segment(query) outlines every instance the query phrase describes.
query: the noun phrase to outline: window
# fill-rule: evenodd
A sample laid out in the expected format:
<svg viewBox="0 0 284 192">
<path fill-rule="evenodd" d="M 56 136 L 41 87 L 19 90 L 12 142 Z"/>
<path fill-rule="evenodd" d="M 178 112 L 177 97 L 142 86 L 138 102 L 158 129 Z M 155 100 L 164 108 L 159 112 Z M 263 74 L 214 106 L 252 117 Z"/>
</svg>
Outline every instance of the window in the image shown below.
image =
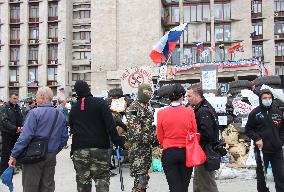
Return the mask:
<svg viewBox="0 0 284 192">
<path fill-rule="evenodd" d="M 256 35 L 262 35 L 263 33 L 263 26 L 262 22 L 257 22 L 259 23 L 255 23 L 251 24 L 253 25 L 253 28 L 256 33 Z"/>
<path fill-rule="evenodd" d="M 277 66 L 276 64 L 275 69 L 276 75 L 284 75 L 284 66 Z"/>
<path fill-rule="evenodd" d="M 205 21 L 209 21 L 210 19 L 210 8 L 209 4 L 202 4 L 198 5 L 184 6 L 184 22 L 188 22 Z"/>
<path fill-rule="evenodd" d="M 20 19 L 20 6 L 18 5 L 14 5 L 10 7 L 10 18 L 13 19 Z"/>
<path fill-rule="evenodd" d="M 231 7 L 230 3 L 227 3 L 223 4 L 215 4 L 215 19 L 220 20 L 229 20 L 231 17 Z"/>
<path fill-rule="evenodd" d="M 19 56 L 20 48 L 18 47 L 13 47 L 11 48 L 10 49 L 10 60 L 13 61 L 18 61 L 19 60 Z"/>
<path fill-rule="evenodd" d="M 91 58 L 91 52 L 89 51 L 75 51 L 77 52 L 73 52 L 72 56 L 73 54 L 73 60 L 90 60 Z"/>
<path fill-rule="evenodd" d="M 48 59 L 51 60 L 57 60 L 58 58 L 58 46 L 56 45 L 50 45 L 48 48 Z"/>
<path fill-rule="evenodd" d="M 48 37 L 51 38 L 58 38 L 58 24 L 50 24 L 48 27 Z"/>
<path fill-rule="evenodd" d="M 171 12 L 172 18 L 172 23 L 178 23 L 179 21 L 179 7 L 172 7 L 172 14 Z"/>
<path fill-rule="evenodd" d="M 29 60 L 33 60 L 34 61 L 38 60 L 38 47 L 30 47 L 29 50 Z"/>
<path fill-rule="evenodd" d="M 261 13 L 262 11 L 262 2 L 260 1 L 252 1 L 252 13 Z"/>
<path fill-rule="evenodd" d="M 48 76 L 47 80 L 50 81 L 57 81 L 57 67 L 48 67 Z"/>
<path fill-rule="evenodd" d="M 253 57 L 262 57 L 263 55 L 263 45 L 252 45 L 252 51 Z"/>
<path fill-rule="evenodd" d="M 29 11 L 29 17 L 32 18 L 38 18 L 39 16 L 39 6 L 37 5 L 31 5 Z"/>
<path fill-rule="evenodd" d="M 79 19 L 90 18 L 91 16 L 91 11 L 89 10 L 81 10 L 79 11 L 74 11 L 73 14 L 73 19 Z"/>
<path fill-rule="evenodd" d="M 82 31 L 80 32 L 74 32 L 73 35 L 73 40 L 89 40 L 90 42 L 91 38 L 91 32 L 87 31 Z"/>
<path fill-rule="evenodd" d="M 216 47 L 216 61 L 226 61 L 231 59 L 231 56 L 228 50 L 229 50 L 229 46 L 224 46 L 224 49 L 220 49 L 219 47 Z"/>
<path fill-rule="evenodd" d="M 275 46 L 275 55 L 278 56 L 284 56 L 284 43 L 276 43 Z"/>
<path fill-rule="evenodd" d="M 29 82 L 33 82 L 38 81 L 38 68 L 36 67 L 29 67 L 28 70 L 28 80 Z"/>
<path fill-rule="evenodd" d="M 55 3 L 49 3 L 48 16 L 51 17 L 57 17 L 58 15 L 58 6 L 57 2 L 53 2 Z"/>
<path fill-rule="evenodd" d="M 185 43 L 189 43 L 188 29 L 188 26 L 184 29 L 183 34 L 183 42 Z"/>
<path fill-rule="evenodd" d="M 13 68 L 13 70 L 11 67 L 10 72 L 10 82 L 18 82 L 19 80 L 19 72 L 17 68 Z"/>
<path fill-rule="evenodd" d="M 29 39 L 39 39 L 39 28 L 37 27 L 30 27 L 29 34 Z"/>
<path fill-rule="evenodd" d="M 91 79 L 91 73 L 72 73 L 72 81 L 82 80 L 86 81 L 90 81 Z"/>
<path fill-rule="evenodd" d="M 10 32 L 11 40 L 20 40 L 20 28 L 13 28 L 9 29 L 12 30 Z"/>
<path fill-rule="evenodd" d="M 180 65 L 180 48 L 176 48 L 172 54 L 172 64 L 175 65 Z"/>
<path fill-rule="evenodd" d="M 284 21 L 276 21 L 274 25 L 274 32 L 275 34 L 279 34 L 284 33 Z"/>
<path fill-rule="evenodd" d="M 280 0 L 274 0 L 274 11 L 277 12 L 284 11 L 284 1 Z"/>
<path fill-rule="evenodd" d="M 215 41 L 231 41 L 231 25 L 229 24 L 216 24 L 215 27 Z M 206 41 L 211 41 L 211 27 L 212 26 L 208 25 L 205 27 L 207 28 L 206 31 Z"/>
</svg>

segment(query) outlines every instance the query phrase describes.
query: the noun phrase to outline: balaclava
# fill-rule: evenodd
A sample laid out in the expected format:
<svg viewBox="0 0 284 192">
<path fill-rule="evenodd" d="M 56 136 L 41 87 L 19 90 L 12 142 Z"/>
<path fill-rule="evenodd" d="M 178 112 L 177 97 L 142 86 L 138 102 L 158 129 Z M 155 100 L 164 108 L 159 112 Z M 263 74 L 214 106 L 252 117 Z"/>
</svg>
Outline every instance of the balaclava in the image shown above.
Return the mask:
<svg viewBox="0 0 284 192">
<path fill-rule="evenodd" d="M 151 95 L 149 95 L 143 94 L 144 89 L 145 90 L 152 91 L 152 89 L 150 85 L 148 84 L 141 84 L 138 89 L 138 100 L 143 103 L 146 104 L 150 101 L 151 97 Z"/>
</svg>

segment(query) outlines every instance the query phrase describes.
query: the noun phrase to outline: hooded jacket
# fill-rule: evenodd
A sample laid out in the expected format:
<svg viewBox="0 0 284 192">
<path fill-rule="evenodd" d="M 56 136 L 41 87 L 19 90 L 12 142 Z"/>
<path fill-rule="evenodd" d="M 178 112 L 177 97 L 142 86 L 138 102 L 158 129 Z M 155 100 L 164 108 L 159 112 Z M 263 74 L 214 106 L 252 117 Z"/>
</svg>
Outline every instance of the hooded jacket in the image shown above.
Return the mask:
<svg viewBox="0 0 284 192">
<path fill-rule="evenodd" d="M 247 123 L 245 128 L 247 136 L 256 142 L 262 139 L 263 141 L 263 152 L 270 153 L 279 152 L 282 148 L 284 141 L 284 121 L 282 112 L 276 108 L 273 104 L 269 107 L 264 107 L 261 101 L 261 96 L 266 93 L 273 94 L 269 90 L 265 90 L 261 92 L 259 97 L 260 101 L 260 105 L 251 111 L 249 115 Z"/>
</svg>

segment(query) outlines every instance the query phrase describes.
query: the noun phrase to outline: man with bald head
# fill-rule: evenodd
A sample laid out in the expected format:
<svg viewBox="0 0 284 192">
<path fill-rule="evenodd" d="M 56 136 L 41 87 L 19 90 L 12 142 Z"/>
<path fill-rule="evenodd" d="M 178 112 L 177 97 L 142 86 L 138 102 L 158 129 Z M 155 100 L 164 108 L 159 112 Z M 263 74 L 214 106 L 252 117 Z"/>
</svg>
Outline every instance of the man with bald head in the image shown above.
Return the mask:
<svg viewBox="0 0 284 192">
<path fill-rule="evenodd" d="M 23 171 L 22 178 L 23 192 L 55 192 L 55 185 L 54 178 L 56 162 L 56 156 L 63 148 L 66 144 L 68 139 L 68 134 L 66 124 L 66 120 L 63 114 L 57 111 L 53 106 L 51 102 L 53 97 L 53 93 L 51 89 L 47 87 L 44 87 L 39 89 L 36 95 L 36 100 L 38 107 L 31 110 L 28 114 L 23 127 L 22 132 L 14 147 L 10 159 L 9 166 L 15 167 L 17 159 L 29 144 L 33 138 L 38 137 L 48 138 L 50 130 L 52 130 L 48 145 L 48 154 L 46 159 L 41 161 L 37 163 L 23 165 Z M 53 129 L 53 131 L 52 126 L 55 121 Z"/>
</svg>

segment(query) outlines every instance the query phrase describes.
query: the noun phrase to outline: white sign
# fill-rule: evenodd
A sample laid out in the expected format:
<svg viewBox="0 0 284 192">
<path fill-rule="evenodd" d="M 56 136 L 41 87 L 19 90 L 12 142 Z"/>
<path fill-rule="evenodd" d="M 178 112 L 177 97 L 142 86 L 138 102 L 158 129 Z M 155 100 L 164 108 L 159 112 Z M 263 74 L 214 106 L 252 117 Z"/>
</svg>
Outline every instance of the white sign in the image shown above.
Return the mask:
<svg viewBox="0 0 284 192">
<path fill-rule="evenodd" d="M 202 73 L 202 89 L 205 90 L 216 90 L 217 88 L 217 79 L 216 77 L 217 73 L 216 69 L 209 69 L 207 70 L 203 70 Z"/>
<path fill-rule="evenodd" d="M 124 94 L 128 94 L 137 93 L 138 89 L 139 86 L 144 83 L 152 85 L 152 74 L 150 68 L 151 67 L 138 67 L 134 68 L 129 68 L 125 69 L 120 77 L 121 81 L 121 84 Z"/>
<path fill-rule="evenodd" d="M 116 99 L 112 99 L 111 105 L 110 109 L 113 111 L 118 112 L 124 112 L 126 108 L 127 104 L 123 96 L 122 98 Z"/>
<path fill-rule="evenodd" d="M 234 112 L 233 110 L 234 115 L 242 114 L 246 114 L 250 113 L 253 109 L 254 108 L 250 105 L 246 103 L 239 100 L 238 101 L 234 101 L 233 104 Z"/>
<path fill-rule="evenodd" d="M 245 127 L 247 123 L 248 119 L 249 118 L 242 118 L 242 127 Z"/>
<path fill-rule="evenodd" d="M 227 125 L 227 116 L 218 116 L 218 119 L 219 125 Z"/>
</svg>

